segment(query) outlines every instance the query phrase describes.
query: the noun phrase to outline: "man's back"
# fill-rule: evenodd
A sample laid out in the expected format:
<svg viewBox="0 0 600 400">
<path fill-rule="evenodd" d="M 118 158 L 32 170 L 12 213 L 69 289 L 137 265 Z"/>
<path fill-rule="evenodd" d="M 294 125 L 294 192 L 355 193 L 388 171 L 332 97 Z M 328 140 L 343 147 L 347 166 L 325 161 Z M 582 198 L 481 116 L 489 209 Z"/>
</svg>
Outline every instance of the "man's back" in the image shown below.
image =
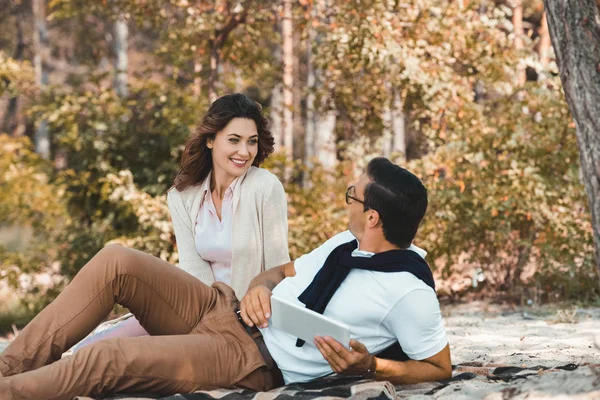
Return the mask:
<svg viewBox="0 0 600 400">
<path fill-rule="evenodd" d="M 349 325 L 352 337 L 363 343 L 372 354 L 379 352 L 398 340 L 409 357 L 419 360 L 432 356 L 442 350 L 448 344 L 436 295 L 430 287 L 409 272 L 397 272 L 389 273 L 364 270 L 352 270 L 338 289 L 325 310 L 324 315 Z M 306 381 L 331 372 L 331 368 L 319 351 L 311 342 L 301 347 L 296 347 L 296 338 L 270 327 L 262 330 L 269 351 L 283 373 L 286 382 Z M 296 275 L 279 283 L 272 293 L 304 306 L 297 298 L 311 282 L 331 251 L 342 244 L 356 239 L 348 230 L 335 236 L 314 251 L 297 259 L 294 263 Z"/>
</svg>

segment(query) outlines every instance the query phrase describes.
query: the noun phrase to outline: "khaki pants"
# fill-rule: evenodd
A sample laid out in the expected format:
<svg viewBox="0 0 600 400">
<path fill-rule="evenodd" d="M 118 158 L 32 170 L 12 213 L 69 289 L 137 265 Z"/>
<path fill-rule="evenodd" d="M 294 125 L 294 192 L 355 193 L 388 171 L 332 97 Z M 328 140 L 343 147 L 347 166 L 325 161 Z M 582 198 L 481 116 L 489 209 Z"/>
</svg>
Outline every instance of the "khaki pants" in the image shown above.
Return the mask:
<svg viewBox="0 0 600 400">
<path fill-rule="evenodd" d="M 196 390 L 237 386 L 259 391 L 271 389 L 275 383 L 256 344 L 238 320 L 235 311 L 239 303 L 232 289 L 225 284 L 215 283 L 211 288 L 178 268 L 145 253 L 115 245 L 109 245 L 99 252 L 77 275 L 61 294 L 26 326 L 0 357 L 0 399 L 71 399 L 77 395 L 95 395 L 122 392 L 152 392 L 162 395 L 192 392 Z M 61 359 L 61 354 L 86 336 L 108 315 L 116 303 L 128 308 L 152 336 L 110 339 L 85 347 L 73 355 Z"/>
</svg>

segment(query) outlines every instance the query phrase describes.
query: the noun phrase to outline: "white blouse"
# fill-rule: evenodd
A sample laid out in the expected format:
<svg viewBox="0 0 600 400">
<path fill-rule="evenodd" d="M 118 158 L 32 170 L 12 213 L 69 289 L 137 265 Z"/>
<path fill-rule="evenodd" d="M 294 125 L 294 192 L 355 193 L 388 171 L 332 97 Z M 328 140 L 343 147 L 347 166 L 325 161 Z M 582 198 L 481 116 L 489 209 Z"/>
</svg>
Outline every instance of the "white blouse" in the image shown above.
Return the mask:
<svg viewBox="0 0 600 400">
<path fill-rule="evenodd" d="M 204 197 L 200 204 L 200 209 L 197 216 L 195 228 L 195 241 L 196 249 L 201 258 L 209 262 L 215 279 L 213 280 L 223 282 L 229 285 L 231 283 L 232 243 L 233 213 L 234 215 L 233 192 L 240 178 L 235 179 L 230 186 L 226 189 L 222 203 L 221 212 L 221 219 L 219 219 L 212 197 L 210 190 L 210 173 L 203 184 L 203 189 L 201 192 Z"/>
</svg>

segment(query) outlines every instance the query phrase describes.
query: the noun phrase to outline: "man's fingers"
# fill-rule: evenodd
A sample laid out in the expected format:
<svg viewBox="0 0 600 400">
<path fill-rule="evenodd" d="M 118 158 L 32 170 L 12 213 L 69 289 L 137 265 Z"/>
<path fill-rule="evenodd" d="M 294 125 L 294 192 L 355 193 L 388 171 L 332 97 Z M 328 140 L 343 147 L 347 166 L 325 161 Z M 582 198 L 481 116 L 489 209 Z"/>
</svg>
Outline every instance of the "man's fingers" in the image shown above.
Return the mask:
<svg viewBox="0 0 600 400">
<path fill-rule="evenodd" d="M 265 317 L 264 314 L 263 309 L 259 295 L 256 295 L 251 297 L 253 311 L 254 311 L 255 318 L 252 319 L 257 326 L 264 327 L 263 325 L 267 322 Z"/>
<path fill-rule="evenodd" d="M 350 344 L 351 348 L 356 351 L 362 353 L 368 353 L 368 350 L 365 345 L 358 341 L 353 339 L 351 339 Z"/>
<path fill-rule="evenodd" d="M 347 359 L 346 356 L 351 354 L 340 345 L 337 348 L 331 345 L 331 341 L 329 341 L 325 338 L 321 338 L 321 345 L 326 353 L 331 364 L 337 366 L 338 370 L 335 372 L 341 372 L 347 368 L 349 364 L 352 360 Z"/>
<path fill-rule="evenodd" d="M 270 316 L 270 290 L 264 288 L 258 287 L 250 290 L 244 297 L 240 303 L 240 314 L 245 323 L 249 326 L 253 326 L 255 325 L 259 327 L 264 328 L 268 326 L 268 322 L 267 320 Z"/>
<path fill-rule="evenodd" d="M 264 292 L 266 291 L 263 291 L 259 292 L 259 297 L 264 317 L 265 317 L 265 324 L 268 325 L 268 321 L 266 321 L 271 316 L 270 301 L 270 293 Z M 265 327 L 267 326 L 263 326 L 263 328 Z"/>
<path fill-rule="evenodd" d="M 323 338 L 328 345 L 336 351 L 336 353 L 344 357 L 345 357 L 350 354 L 350 351 L 344 346 L 339 342 L 331 337 L 327 336 Z"/>
<path fill-rule="evenodd" d="M 341 372 L 341 368 L 336 361 L 333 356 L 333 350 L 321 339 L 315 337 L 314 343 L 321 353 L 324 358 L 329 364 L 334 372 L 338 373 Z"/>
<path fill-rule="evenodd" d="M 240 315 L 245 323 L 249 326 L 251 326 L 252 322 L 246 312 L 246 307 L 240 306 Z"/>
</svg>

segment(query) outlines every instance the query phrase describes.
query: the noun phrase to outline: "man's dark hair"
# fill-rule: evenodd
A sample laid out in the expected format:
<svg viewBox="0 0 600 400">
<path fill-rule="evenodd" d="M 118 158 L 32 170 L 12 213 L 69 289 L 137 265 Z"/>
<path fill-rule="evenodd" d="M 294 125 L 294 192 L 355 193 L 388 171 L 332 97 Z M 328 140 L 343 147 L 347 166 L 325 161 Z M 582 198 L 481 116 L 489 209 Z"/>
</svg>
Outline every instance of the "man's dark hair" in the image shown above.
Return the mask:
<svg viewBox="0 0 600 400">
<path fill-rule="evenodd" d="M 370 161 L 367 167 L 367 174 L 371 180 L 367 185 L 364 192 L 365 209 L 373 209 L 379 213 L 385 238 L 391 243 L 403 248 L 409 247 L 417 232 L 419 225 L 425 214 L 428 205 L 427 190 L 419 178 L 407 170 L 390 162 L 387 158 L 379 157 Z"/>
</svg>

